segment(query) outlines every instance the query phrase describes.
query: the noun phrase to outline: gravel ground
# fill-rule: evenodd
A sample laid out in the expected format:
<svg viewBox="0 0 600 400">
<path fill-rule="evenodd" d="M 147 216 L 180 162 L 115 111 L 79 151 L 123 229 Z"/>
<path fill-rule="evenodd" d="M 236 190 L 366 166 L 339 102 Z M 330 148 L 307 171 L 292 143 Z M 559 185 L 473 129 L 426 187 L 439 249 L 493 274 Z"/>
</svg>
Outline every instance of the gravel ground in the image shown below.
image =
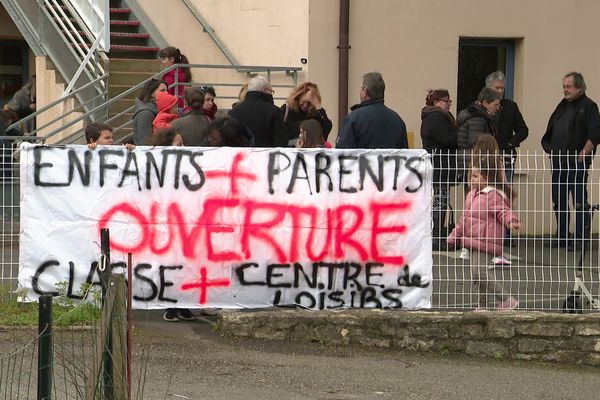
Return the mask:
<svg viewBox="0 0 600 400">
<path fill-rule="evenodd" d="M 139 399 L 151 400 L 168 399 L 230 399 L 234 400 L 325 399 L 332 400 L 355 399 L 522 399 L 597 399 L 600 392 L 600 368 L 469 358 L 463 357 L 322 346 L 318 344 L 288 344 L 267 341 L 228 339 L 213 331 L 210 320 L 170 323 L 160 320 L 161 313 L 137 311 L 134 339 L 134 387 Z M 55 377 L 66 371 L 72 376 L 78 369 L 72 365 L 90 360 L 92 337 L 91 333 L 57 336 L 57 342 L 76 342 L 75 347 L 55 342 L 55 348 L 61 352 Z M 12 330 L 0 330 L 0 359 L 29 341 L 35 334 L 35 330 Z M 73 398 L 75 390 L 56 377 L 56 399 Z M 12 358 L 28 360 L 37 357 L 31 347 Z M 0 398 L 15 399 L 26 396 L 4 396 L 2 386 L 7 381 L 0 376 Z M 0 362 L 0 372 L 10 369 L 6 362 Z M 25 384 L 27 371 L 21 370 L 21 385 Z"/>
</svg>

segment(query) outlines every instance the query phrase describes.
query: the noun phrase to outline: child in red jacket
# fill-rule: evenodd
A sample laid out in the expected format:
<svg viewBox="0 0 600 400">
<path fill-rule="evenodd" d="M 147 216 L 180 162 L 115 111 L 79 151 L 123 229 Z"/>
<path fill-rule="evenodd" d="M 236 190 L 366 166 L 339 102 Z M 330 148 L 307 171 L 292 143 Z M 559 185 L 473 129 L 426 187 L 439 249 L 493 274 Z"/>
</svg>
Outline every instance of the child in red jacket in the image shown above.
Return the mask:
<svg viewBox="0 0 600 400">
<path fill-rule="evenodd" d="M 448 245 L 454 247 L 460 243 L 469 256 L 473 285 L 479 292 L 479 310 L 487 308 L 487 294 L 493 294 L 497 301 L 496 309 L 515 309 L 518 305 L 517 299 L 507 294 L 503 286 L 488 269 L 491 256 L 502 256 L 505 228 L 516 230 L 522 228 L 519 219 L 511 210 L 512 190 L 503 178 L 504 173 L 496 153 L 490 154 L 474 154 L 470 176 L 471 188 L 465 201 L 465 209 L 455 228 L 450 234 L 447 240 Z"/>
<path fill-rule="evenodd" d="M 176 97 L 172 95 L 167 92 L 159 92 L 156 99 L 156 103 L 158 111 L 157 115 L 153 122 L 153 133 L 155 133 L 158 129 L 163 128 L 170 128 L 172 121 L 178 118 L 177 109 L 178 102 Z"/>
</svg>

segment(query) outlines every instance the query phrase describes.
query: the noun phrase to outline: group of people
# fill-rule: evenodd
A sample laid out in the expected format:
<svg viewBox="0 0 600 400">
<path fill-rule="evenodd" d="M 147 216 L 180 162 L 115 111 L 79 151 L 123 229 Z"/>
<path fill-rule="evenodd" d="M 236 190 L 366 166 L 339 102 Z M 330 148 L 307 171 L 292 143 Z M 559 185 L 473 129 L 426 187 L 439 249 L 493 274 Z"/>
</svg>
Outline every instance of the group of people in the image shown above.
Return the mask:
<svg viewBox="0 0 600 400">
<path fill-rule="evenodd" d="M 515 194 L 510 185 L 513 179 L 516 149 L 528 135 L 528 129 L 516 103 L 504 98 L 505 79 L 503 72 L 497 71 L 486 77 L 486 84 L 475 101 L 466 109 L 459 112 L 456 121 L 449 111 L 451 100 L 446 89 L 430 90 L 426 98 L 426 105 L 422 111 L 421 135 L 424 148 L 433 154 L 434 180 L 433 222 L 436 248 L 462 246 L 461 258 L 470 259 L 472 279 L 480 294 L 479 308 L 487 309 L 487 298 L 491 293 L 496 297 L 498 309 L 512 309 L 518 306 L 518 301 L 507 293 L 501 284 L 487 272 L 491 256 L 502 261 L 503 245 L 508 232 L 522 226 L 510 207 Z M 565 247 L 575 251 L 583 249 L 589 238 L 591 225 L 587 192 L 588 171 L 597 145 L 600 141 L 600 115 L 597 105 L 585 95 L 586 87 L 582 73 L 570 72 L 563 77 L 563 98 L 551 116 L 541 143 L 543 149 L 551 156 L 552 178 L 552 199 L 557 225 L 556 239 L 547 243 L 547 247 Z M 461 181 L 461 174 L 469 184 L 464 213 L 445 241 L 445 212 L 449 209 L 448 194 L 451 185 Z M 569 233 L 569 197 L 575 208 L 575 232 Z"/>
<path fill-rule="evenodd" d="M 433 228 L 434 248 L 461 247 L 470 254 L 473 281 L 481 294 L 480 306 L 486 307 L 487 295 L 495 294 L 497 309 L 513 309 L 519 302 L 506 293 L 502 285 L 489 277 L 487 269 L 491 257 L 502 258 L 503 249 L 510 232 L 521 227 L 518 217 L 510 210 L 515 193 L 511 186 L 517 149 L 528 136 L 529 131 L 517 103 L 504 97 L 505 77 L 501 70 L 488 75 L 478 98 L 455 118 L 450 111 L 452 101 L 448 89 L 429 90 L 421 114 L 421 135 L 423 146 L 432 156 L 434 171 Z M 162 80 L 153 79 L 146 84 L 136 102 L 136 109 L 133 119 L 135 144 L 148 145 L 287 147 L 332 147 L 327 140 L 333 126 L 323 107 L 318 85 L 306 81 L 294 88 L 282 106 L 275 107 L 271 82 L 264 76 L 253 76 L 240 92 L 239 100 L 225 116 L 217 118 L 216 94 L 213 87 L 188 87 L 182 83 L 191 82 L 191 73 L 185 68 L 174 68 L 164 75 Z M 557 223 L 557 238 L 549 246 L 567 246 L 571 249 L 578 249 L 589 235 L 589 222 L 582 211 L 576 214 L 576 229 L 574 235 L 569 234 L 569 195 L 578 211 L 587 205 L 587 184 L 588 171 L 595 148 L 600 141 L 600 116 L 597 105 L 585 95 L 585 83 L 581 73 L 571 72 L 563 78 L 564 97 L 550 118 L 542 143 L 544 150 L 552 155 L 552 196 Z M 359 93 L 360 103 L 354 106 L 341 125 L 336 142 L 336 148 L 408 148 L 406 125 L 397 113 L 385 105 L 385 83 L 380 72 L 369 72 L 363 76 Z M 466 184 L 465 211 L 454 227 L 446 226 L 450 187 L 459 182 Z M 166 48 L 159 53 L 165 67 L 188 62 L 178 49 Z"/>
</svg>

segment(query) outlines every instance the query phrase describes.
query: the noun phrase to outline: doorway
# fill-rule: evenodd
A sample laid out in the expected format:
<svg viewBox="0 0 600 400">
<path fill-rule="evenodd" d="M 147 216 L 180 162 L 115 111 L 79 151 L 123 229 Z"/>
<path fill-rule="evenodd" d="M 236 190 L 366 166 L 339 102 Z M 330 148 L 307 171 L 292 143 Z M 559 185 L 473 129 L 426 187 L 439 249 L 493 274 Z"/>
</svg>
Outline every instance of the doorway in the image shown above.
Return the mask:
<svg viewBox="0 0 600 400">
<path fill-rule="evenodd" d="M 477 99 L 478 94 L 485 85 L 485 78 L 491 73 L 498 70 L 503 71 L 506 77 L 505 86 L 505 98 L 512 99 L 514 91 L 514 73 L 515 43 L 513 40 L 499 39 L 482 39 L 460 38 L 459 45 L 458 76 L 457 103 L 457 112 L 466 108 Z"/>
<path fill-rule="evenodd" d="M 15 92 L 21 88 L 27 81 L 29 76 L 29 48 L 25 40 L 0 40 L 0 108 L 12 98 Z"/>
</svg>

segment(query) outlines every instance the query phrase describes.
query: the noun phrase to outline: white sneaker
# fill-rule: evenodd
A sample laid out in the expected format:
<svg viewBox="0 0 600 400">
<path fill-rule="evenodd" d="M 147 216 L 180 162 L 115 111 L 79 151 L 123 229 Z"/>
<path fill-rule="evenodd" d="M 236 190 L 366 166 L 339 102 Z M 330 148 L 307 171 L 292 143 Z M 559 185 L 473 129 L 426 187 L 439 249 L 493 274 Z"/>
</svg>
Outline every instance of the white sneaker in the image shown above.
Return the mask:
<svg viewBox="0 0 600 400">
<path fill-rule="evenodd" d="M 511 265 L 511 261 L 503 256 L 499 256 L 501 257 L 494 257 L 492 260 L 492 265 L 489 266 L 488 269 L 494 269 L 494 268 L 503 266 L 507 265 Z"/>
</svg>

